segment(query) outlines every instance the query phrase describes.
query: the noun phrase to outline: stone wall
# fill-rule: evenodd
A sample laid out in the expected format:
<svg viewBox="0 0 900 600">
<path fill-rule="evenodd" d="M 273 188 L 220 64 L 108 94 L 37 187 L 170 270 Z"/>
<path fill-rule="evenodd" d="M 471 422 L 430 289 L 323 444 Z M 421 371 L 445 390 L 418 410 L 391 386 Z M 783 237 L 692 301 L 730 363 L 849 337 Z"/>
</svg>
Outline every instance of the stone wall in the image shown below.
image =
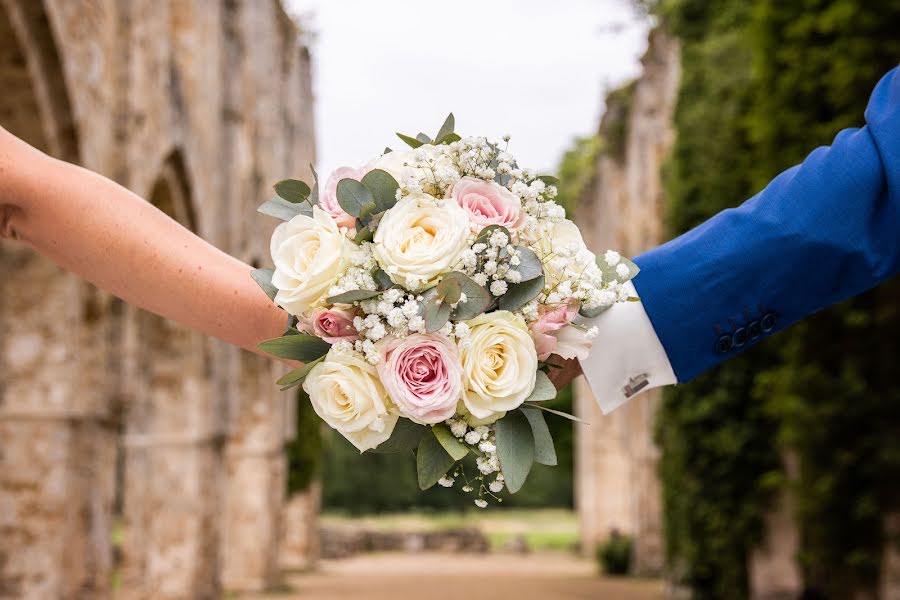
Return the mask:
<svg viewBox="0 0 900 600">
<path fill-rule="evenodd" d="M 113 569 L 119 569 L 123 598 L 212 598 L 227 589 L 261 589 L 277 583 L 285 468 L 282 450 L 288 396 L 275 390 L 275 365 L 122 304 L 16 244 L 4 241 L 0 250 L 0 598 L 106 598 Z M 276 0 L 0 0 L 0 125 L 55 156 L 78 163 L 119 181 L 216 245 L 250 263 L 266 263 L 268 235 L 275 224 L 253 212 L 275 181 L 288 175 L 306 178 L 314 153 L 309 55 L 295 26 Z M 111 542 L 117 514 L 123 530 L 122 565 L 114 564 Z"/>
<path fill-rule="evenodd" d="M 663 241 L 663 214 L 665 203 L 661 179 L 661 168 L 674 139 L 672 120 L 679 76 L 679 55 L 677 43 L 660 29 L 650 34 L 648 49 L 642 60 L 643 74 L 633 85 L 611 96 L 598 134 L 603 145 L 597 161 L 594 182 L 580 202 L 576 217 L 589 246 L 598 253 L 611 248 L 633 257 Z M 591 425 L 576 427 L 576 504 L 580 519 L 583 550 L 589 555 L 614 530 L 633 536 L 635 541 L 633 570 L 640 574 L 659 574 L 664 562 L 661 511 L 661 491 L 656 469 L 659 452 L 653 440 L 654 420 L 660 397 L 658 390 L 646 393 L 604 417 L 585 383 L 580 380 L 576 392 L 576 413 Z"/>
</svg>

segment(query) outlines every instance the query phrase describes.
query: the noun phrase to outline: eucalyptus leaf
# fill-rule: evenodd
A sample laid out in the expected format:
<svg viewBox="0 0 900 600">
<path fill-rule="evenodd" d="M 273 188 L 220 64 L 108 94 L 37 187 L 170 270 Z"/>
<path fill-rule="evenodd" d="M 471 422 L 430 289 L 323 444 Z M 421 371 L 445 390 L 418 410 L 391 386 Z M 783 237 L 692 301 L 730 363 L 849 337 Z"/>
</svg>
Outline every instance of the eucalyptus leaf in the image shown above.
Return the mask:
<svg viewBox="0 0 900 600">
<path fill-rule="evenodd" d="M 462 443 L 454 436 L 446 425 L 436 425 L 432 427 L 433 433 L 446 452 L 456 461 L 463 459 L 469 453 L 469 449 L 466 445 Z"/>
<path fill-rule="evenodd" d="M 522 406 L 527 406 L 533 408 L 565 418 L 572 421 L 587 425 L 591 424 L 575 416 L 565 412 L 549 408 L 540 404 L 528 404 Z"/>
<path fill-rule="evenodd" d="M 507 235 L 507 238 L 511 240 L 512 238 L 508 229 L 499 225 L 490 225 L 490 226 L 483 228 L 476 237 L 473 243 L 473 245 L 480 243 L 489 244 L 489 240 L 495 231 L 501 231 Z"/>
<path fill-rule="evenodd" d="M 538 370 L 534 389 L 530 395 L 525 401 L 530 402 L 540 402 L 553 400 L 557 395 L 557 390 L 554 384 L 552 383 L 547 374 Z"/>
<path fill-rule="evenodd" d="M 444 277 L 441 283 L 448 280 L 452 280 L 458 282 L 461 288 L 462 292 L 466 297 L 466 302 L 459 302 L 452 313 L 453 320 L 469 320 L 474 318 L 486 311 L 493 304 L 494 298 L 487 289 L 480 285 L 463 273 L 459 272 L 451 272 Z"/>
<path fill-rule="evenodd" d="M 432 487 L 452 468 L 456 461 L 447 452 L 435 436 L 434 431 L 430 430 L 423 435 L 420 441 L 416 455 L 417 475 L 419 487 L 423 491 Z"/>
<path fill-rule="evenodd" d="M 433 297 L 423 302 L 422 315 L 425 321 L 426 333 L 433 333 L 439 330 L 449 321 L 451 313 L 451 307 L 449 303 L 443 301 L 435 294 Z"/>
<path fill-rule="evenodd" d="M 434 139 L 439 142 L 443 141 L 445 137 L 453 133 L 455 129 L 455 118 L 452 112 L 446 118 Z"/>
<path fill-rule="evenodd" d="M 376 212 L 382 212 L 388 210 L 396 204 L 396 193 L 399 188 L 399 184 L 390 174 L 383 170 L 379 169 L 375 169 L 370 171 L 362 178 L 361 183 L 371 191 L 377 208 Z"/>
<path fill-rule="evenodd" d="M 261 213 L 277 218 L 283 221 L 289 221 L 295 217 L 302 214 L 308 216 L 312 216 L 312 207 L 306 203 L 301 203 L 295 204 L 283 199 L 279 197 L 275 197 L 261 205 L 257 210 Z"/>
<path fill-rule="evenodd" d="M 372 274 L 374 280 L 382 290 L 387 290 L 394 286 L 394 284 L 389 275 L 383 270 L 377 267 Z"/>
<path fill-rule="evenodd" d="M 450 305 L 456 304 L 460 299 L 463 292 L 462 289 L 462 285 L 459 279 L 455 277 L 445 277 L 436 287 L 437 297 L 441 298 L 442 301 Z"/>
<path fill-rule="evenodd" d="M 509 286 L 508 290 L 499 300 L 499 305 L 502 310 L 514 311 L 520 308 L 538 296 L 543 289 L 545 280 L 543 274 L 533 279 Z"/>
<path fill-rule="evenodd" d="M 360 244 L 364 242 L 370 242 L 374 239 L 374 234 L 369 228 L 365 227 L 359 227 L 357 232 L 353 239 L 356 244 Z"/>
<path fill-rule="evenodd" d="M 313 176 L 314 182 L 310 195 L 309 199 L 311 204 L 317 204 L 319 200 L 319 181 L 317 172 L 313 164 L 309 162 L 309 168 Z"/>
<path fill-rule="evenodd" d="M 251 271 L 251 276 L 270 299 L 274 301 L 276 295 L 278 290 L 272 283 L 272 277 L 274 273 L 274 269 L 255 269 Z"/>
<path fill-rule="evenodd" d="M 430 144 L 432 143 L 432 139 L 426 134 L 422 132 L 419 132 L 416 137 L 416 139 L 424 144 Z"/>
<path fill-rule="evenodd" d="M 510 412 L 504 417 L 497 421 L 494 426 L 496 438 L 497 452 L 505 482 L 510 493 L 516 493 L 523 486 L 532 467 L 535 456 L 535 441 L 529 419 L 519 410 Z"/>
<path fill-rule="evenodd" d="M 582 307 L 579 311 L 580 315 L 587 318 L 593 318 L 598 316 L 612 307 L 612 303 L 611 305 L 600 306 L 588 309 Z"/>
<path fill-rule="evenodd" d="M 524 404 L 521 410 L 528 420 L 531 426 L 535 445 L 535 462 L 549 466 L 556 466 L 558 461 L 552 437 L 543 415 L 540 410 L 531 408 Z"/>
<path fill-rule="evenodd" d="M 311 335 L 300 334 L 285 336 L 265 341 L 258 344 L 258 348 L 271 355 L 287 359 L 305 362 L 312 361 L 325 355 L 330 349 L 330 344 L 319 338 Z"/>
<path fill-rule="evenodd" d="M 544 182 L 548 186 L 558 186 L 559 182 L 558 178 L 548 175 L 540 175 L 536 179 Z"/>
<path fill-rule="evenodd" d="M 543 267 L 540 259 L 531 249 L 521 246 L 515 246 L 516 249 L 519 254 L 520 260 L 520 265 L 512 267 L 522 275 L 522 281 L 528 281 L 537 277 L 543 274 Z"/>
<path fill-rule="evenodd" d="M 372 216 L 375 214 L 378 209 L 377 205 L 374 201 L 366 204 L 361 207 L 358 217 L 359 221 L 363 223 L 364 225 L 368 225 L 371 221 Z"/>
<path fill-rule="evenodd" d="M 404 418 L 399 418 L 389 439 L 382 443 L 374 449 L 367 451 L 373 453 L 385 454 L 396 453 L 409 452 L 418 447 L 424 435 L 430 431 L 428 426 L 418 424 Z"/>
<path fill-rule="evenodd" d="M 435 141 L 435 145 L 448 144 L 459 141 L 462 139 L 458 134 L 454 133 L 450 133 Z"/>
<path fill-rule="evenodd" d="M 356 217 L 360 216 L 364 207 L 369 204 L 375 204 L 374 197 L 367 187 L 360 182 L 350 178 L 346 178 L 339 181 L 336 190 L 337 200 L 342 209 L 352 216 Z"/>
<path fill-rule="evenodd" d="M 302 366 L 289 372 L 277 380 L 277 384 L 282 386 L 281 391 L 287 390 L 301 384 L 315 366 L 324 360 L 324 356 L 317 359 L 309 362 L 308 362 Z"/>
<path fill-rule="evenodd" d="M 383 150 L 383 155 L 391 153 L 393 150 L 389 147 L 385 147 L 384 152 Z"/>
<path fill-rule="evenodd" d="M 354 290 L 333 296 L 329 297 L 325 300 L 329 304 L 350 304 L 370 299 L 380 295 L 383 291 L 361 290 Z"/>
<path fill-rule="evenodd" d="M 604 282 L 617 281 L 620 283 L 624 283 L 634 278 L 640 271 L 636 264 L 627 258 L 621 257 L 617 265 L 609 265 L 606 261 L 604 256 L 596 256 L 596 262 L 601 271 Z M 623 264 L 628 268 L 628 272 L 624 277 L 619 275 L 617 269 L 619 264 Z"/>
<path fill-rule="evenodd" d="M 400 133 L 396 133 L 397 136 L 408 145 L 414 149 L 420 147 L 424 143 L 417 139 Z"/>
<path fill-rule="evenodd" d="M 311 190 L 307 184 L 301 181 L 292 179 L 288 179 L 278 182 L 273 186 L 276 192 L 279 197 L 292 203 L 300 203 L 304 202 L 309 198 Z"/>
</svg>

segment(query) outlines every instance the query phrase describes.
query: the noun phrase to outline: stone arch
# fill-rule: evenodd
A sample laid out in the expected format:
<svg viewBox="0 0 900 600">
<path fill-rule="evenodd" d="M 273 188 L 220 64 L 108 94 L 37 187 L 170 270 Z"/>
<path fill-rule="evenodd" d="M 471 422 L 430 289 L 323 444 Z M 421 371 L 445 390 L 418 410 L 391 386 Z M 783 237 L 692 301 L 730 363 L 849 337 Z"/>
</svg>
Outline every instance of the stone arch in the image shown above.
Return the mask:
<svg viewBox="0 0 900 600">
<path fill-rule="evenodd" d="M 221 429 L 215 408 L 215 393 L 205 337 L 156 315 L 128 307 L 125 352 L 129 358 L 123 440 L 124 468 L 122 473 L 124 538 L 123 555 L 123 580 L 126 588 L 152 598 L 214 598 L 218 592 L 217 564 L 219 535 L 216 519 L 220 507 L 216 491 L 221 477 Z M 149 202 L 189 229 L 196 230 L 196 217 L 185 162 L 180 150 L 174 150 L 163 161 L 149 193 Z"/>
<path fill-rule="evenodd" d="M 54 32 L 50 26 L 44 2 L 32 0 L 0 0 L 0 84 L 5 93 L 0 97 L 0 123 L 14 134 L 52 155 L 71 162 L 77 162 L 80 156 L 76 128 L 69 95 L 69 89 L 64 74 Z"/>
</svg>

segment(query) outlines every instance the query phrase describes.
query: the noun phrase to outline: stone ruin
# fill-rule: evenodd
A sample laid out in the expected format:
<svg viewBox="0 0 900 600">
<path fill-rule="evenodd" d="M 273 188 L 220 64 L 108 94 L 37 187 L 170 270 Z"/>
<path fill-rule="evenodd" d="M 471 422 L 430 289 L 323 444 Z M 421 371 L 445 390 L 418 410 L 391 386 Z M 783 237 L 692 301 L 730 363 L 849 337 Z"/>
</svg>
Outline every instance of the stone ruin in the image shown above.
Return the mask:
<svg viewBox="0 0 900 600">
<path fill-rule="evenodd" d="M 310 528 L 316 514 L 316 490 L 290 503 L 306 523 L 285 522 L 285 441 L 291 434 L 291 398 L 272 385 L 279 366 L 128 306 L 62 270 L 19 244 L 3 240 L 0 253 L 0 598 L 154 598 L 217 598 L 226 590 L 263 589 L 279 583 L 279 538 L 291 540 L 291 562 L 298 565 L 315 553 Z M 274 223 L 254 213 L 274 182 L 286 176 L 308 177 L 314 146 L 309 54 L 298 29 L 277 0 L 0 0 L 0 125 L 53 156 L 82 165 L 118 181 L 218 247 L 253 265 L 267 263 L 268 236 Z"/>
</svg>

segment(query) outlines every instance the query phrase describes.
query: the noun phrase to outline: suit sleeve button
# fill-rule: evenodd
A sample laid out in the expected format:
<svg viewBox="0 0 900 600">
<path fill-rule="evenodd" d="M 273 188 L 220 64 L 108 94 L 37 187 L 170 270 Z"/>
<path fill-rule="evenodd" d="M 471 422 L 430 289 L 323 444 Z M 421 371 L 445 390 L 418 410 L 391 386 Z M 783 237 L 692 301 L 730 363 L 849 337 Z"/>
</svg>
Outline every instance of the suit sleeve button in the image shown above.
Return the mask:
<svg viewBox="0 0 900 600">
<path fill-rule="evenodd" d="M 747 326 L 748 338 L 751 340 L 755 340 L 760 337 L 762 332 L 761 325 L 759 321 L 753 321 Z"/>
<path fill-rule="evenodd" d="M 722 335 L 718 340 L 716 344 L 716 351 L 721 354 L 728 353 L 732 348 L 732 337 L 728 335 Z"/>
<path fill-rule="evenodd" d="M 748 333 L 746 328 L 741 327 L 737 329 L 734 333 L 732 337 L 732 344 L 734 348 L 739 348 L 745 345 L 747 341 L 748 337 Z"/>
<path fill-rule="evenodd" d="M 761 328 L 763 332 L 767 333 L 773 330 L 777 323 L 777 318 L 775 314 L 770 312 L 764 316 L 761 322 Z"/>
</svg>

